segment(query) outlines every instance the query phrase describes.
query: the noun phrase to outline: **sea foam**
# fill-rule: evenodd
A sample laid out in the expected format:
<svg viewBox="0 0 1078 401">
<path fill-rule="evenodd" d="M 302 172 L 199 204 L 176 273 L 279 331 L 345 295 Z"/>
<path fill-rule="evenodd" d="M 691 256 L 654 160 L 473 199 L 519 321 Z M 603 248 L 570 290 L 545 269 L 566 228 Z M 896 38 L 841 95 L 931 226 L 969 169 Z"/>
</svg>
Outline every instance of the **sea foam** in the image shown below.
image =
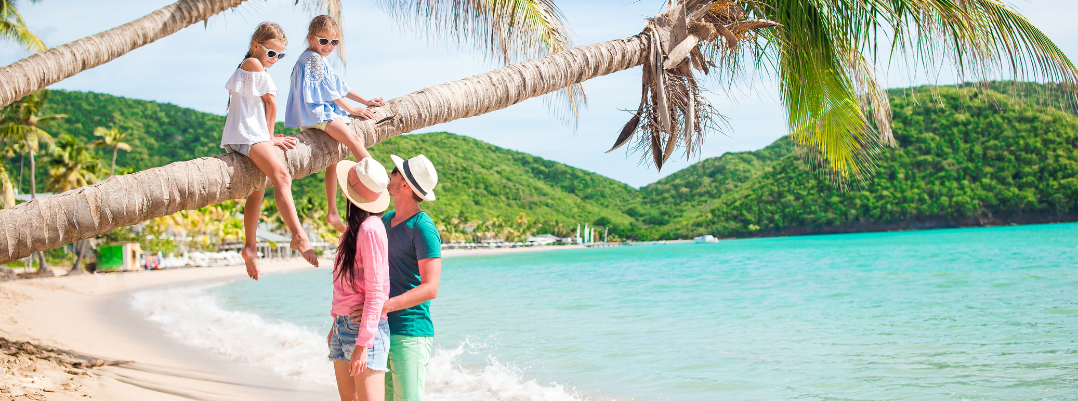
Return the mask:
<svg viewBox="0 0 1078 401">
<path fill-rule="evenodd" d="M 313 329 L 287 322 L 270 320 L 253 313 L 225 310 L 220 299 L 206 291 L 214 286 L 191 286 L 178 288 L 137 292 L 132 295 L 131 304 L 134 310 L 150 321 L 157 323 L 168 335 L 184 344 L 206 350 L 223 358 L 268 368 L 282 377 L 310 383 L 335 386 L 332 364 L 328 361 L 324 334 L 318 334 Z M 434 349 L 427 369 L 426 399 L 434 401 L 492 400 L 499 401 L 579 401 L 587 398 L 558 384 L 543 385 L 532 379 L 528 379 L 515 367 L 498 362 L 493 356 L 487 358 L 488 363 L 480 370 L 465 369 L 459 364 L 458 356 L 481 348 L 466 342 L 453 349 Z"/>
</svg>

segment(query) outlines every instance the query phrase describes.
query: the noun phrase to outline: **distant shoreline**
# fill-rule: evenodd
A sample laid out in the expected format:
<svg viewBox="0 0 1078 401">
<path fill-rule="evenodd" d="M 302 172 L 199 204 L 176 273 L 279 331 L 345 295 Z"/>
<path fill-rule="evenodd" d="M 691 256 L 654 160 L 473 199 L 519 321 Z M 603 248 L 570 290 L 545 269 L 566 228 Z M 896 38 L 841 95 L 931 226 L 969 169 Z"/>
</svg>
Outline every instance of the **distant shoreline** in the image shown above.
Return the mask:
<svg viewBox="0 0 1078 401">
<path fill-rule="evenodd" d="M 582 245 L 566 245 L 501 248 L 456 249 L 443 249 L 441 252 L 443 258 L 466 256 L 493 255 L 521 253 L 551 251 L 573 250 L 586 249 L 614 247 L 659 245 L 694 242 L 691 240 L 667 240 L 665 241 L 655 241 L 614 244 L 596 247 L 590 247 L 586 244 Z"/>
</svg>

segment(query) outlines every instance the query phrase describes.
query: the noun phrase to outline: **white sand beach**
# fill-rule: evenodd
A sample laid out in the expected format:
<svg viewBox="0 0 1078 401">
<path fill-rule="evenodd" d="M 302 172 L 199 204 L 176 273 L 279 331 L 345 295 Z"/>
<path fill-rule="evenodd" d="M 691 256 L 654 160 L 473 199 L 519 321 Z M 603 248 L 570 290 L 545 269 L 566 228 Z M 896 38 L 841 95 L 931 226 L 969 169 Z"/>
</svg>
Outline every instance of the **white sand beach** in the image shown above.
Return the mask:
<svg viewBox="0 0 1078 401">
<path fill-rule="evenodd" d="M 217 400 L 257 399 L 271 400 L 336 399 L 336 389 L 282 379 L 268 370 L 228 361 L 170 339 L 161 329 L 130 312 L 130 293 L 140 290 L 214 282 L 248 279 L 242 266 L 219 267 L 102 274 L 0 282 L 0 336 L 10 340 L 0 358 L 0 400 L 60 400 L 93 398 L 115 400 L 169 400 L 192 399 Z M 300 258 L 289 261 L 262 262 L 262 273 L 268 275 L 312 268 Z M 93 360 L 134 362 L 129 364 L 88 368 L 71 366 L 71 361 Z M 22 344 L 22 352 L 13 351 L 17 341 L 27 341 L 39 347 Z M 332 261 L 321 260 L 322 269 L 330 268 Z"/>
</svg>

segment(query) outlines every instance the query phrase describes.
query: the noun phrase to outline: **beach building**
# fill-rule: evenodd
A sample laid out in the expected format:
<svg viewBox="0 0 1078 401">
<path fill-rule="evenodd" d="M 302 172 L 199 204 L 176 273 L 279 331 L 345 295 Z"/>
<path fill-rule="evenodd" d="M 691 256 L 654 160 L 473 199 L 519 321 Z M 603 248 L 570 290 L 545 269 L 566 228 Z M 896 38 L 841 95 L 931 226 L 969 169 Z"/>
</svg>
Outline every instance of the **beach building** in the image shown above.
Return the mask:
<svg viewBox="0 0 1078 401">
<path fill-rule="evenodd" d="M 256 248 L 260 259 L 277 259 L 294 257 L 293 252 L 289 247 L 291 240 L 290 238 L 272 231 L 266 223 L 260 223 L 257 228 L 256 233 Z M 238 252 L 244 248 L 244 242 L 237 242 L 218 246 L 217 250 L 230 250 Z"/>
<path fill-rule="evenodd" d="M 96 271 L 108 272 L 113 271 L 133 271 L 140 270 L 139 262 L 142 251 L 138 242 L 123 242 L 99 246 L 98 250 Z"/>
<path fill-rule="evenodd" d="M 531 236 L 526 239 L 526 243 L 537 245 L 550 245 L 558 242 L 559 238 L 553 235 L 549 234 L 540 234 L 542 235 Z"/>
</svg>

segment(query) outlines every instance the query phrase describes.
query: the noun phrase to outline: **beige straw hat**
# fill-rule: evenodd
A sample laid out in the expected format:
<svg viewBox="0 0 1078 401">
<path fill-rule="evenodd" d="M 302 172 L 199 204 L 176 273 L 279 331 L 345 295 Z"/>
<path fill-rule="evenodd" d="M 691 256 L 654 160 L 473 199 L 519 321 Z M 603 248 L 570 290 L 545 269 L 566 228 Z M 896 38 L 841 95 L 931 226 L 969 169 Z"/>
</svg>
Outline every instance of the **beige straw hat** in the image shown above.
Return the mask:
<svg viewBox="0 0 1078 401">
<path fill-rule="evenodd" d="M 405 161 L 400 157 L 396 155 L 391 155 L 391 158 L 397 168 L 402 174 L 409 185 L 416 194 L 423 199 L 429 201 L 435 201 L 436 199 L 433 189 L 437 185 L 438 177 L 433 164 L 427 157 L 421 154 Z"/>
<path fill-rule="evenodd" d="M 383 165 L 368 156 L 357 163 L 347 160 L 339 162 L 336 167 L 338 184 L 345 196 L 351 203 L 364 210 L 374 213 L 381 213 L 389 207 L 390 199 L 387 189 L 389 181 L 388 175 Z"/>
</svg>

